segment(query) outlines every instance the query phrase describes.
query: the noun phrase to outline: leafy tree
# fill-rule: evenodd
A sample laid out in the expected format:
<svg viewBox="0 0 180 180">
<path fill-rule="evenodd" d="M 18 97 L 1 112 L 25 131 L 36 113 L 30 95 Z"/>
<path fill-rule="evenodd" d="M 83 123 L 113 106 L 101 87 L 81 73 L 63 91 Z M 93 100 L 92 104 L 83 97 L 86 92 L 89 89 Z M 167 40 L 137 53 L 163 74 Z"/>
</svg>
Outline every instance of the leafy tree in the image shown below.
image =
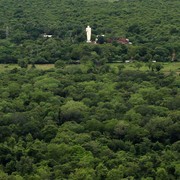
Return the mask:
<svg viewBox="0 0 180 180">
<path fill-rule="evenodd" d="M 159 63 L 155 63 L 154 66 L 154 67 L 158 73 L 163 67 L 163 65 Z"/>
<path fill-rule="evenodd" d="M 135 67 L 139 70 L 143 65 L 143 64 L 139 62 L 135 62 Z"/>
<path fill-rule="evenodd" d="M 58 129 L 57 128 L 55 125 L 46 125 L 42 130 L 42 135 L 44 140 L 48 142 L 55 137 Z"/>
<path fill-rule="evenodd" d="M 115 180 L 122 179 L 124 175 L 123 171 L 124 167 L 121 165 L 117 168 L 115 168 L 109 171 L 107 175 L 107 180 L 111 180 L 109 179 Z"/>
<path fill-rule="evenodd" d="M 115 127 L 114 131 L 117 136 L 120 137 L 124 137 L 124 136 L 127 132 L 129 128 L 129 124 L 127 122 L 123 121 L 119 121 Z"/>
<path fill-rule="evenodd" d="M 107 167 L 106 166 L 105 167 L 103 163 L 99 163 L 97 167 L 96 168 L 97 179 L 102 180 L 100 179 L 105 179 L 107 175 L 108 171 Z"/>
<path fill-rule="evenodd" d="M 84 103 L 76 101 L 70 100 L 71 101 L 67 101 L 67 103 L 62 106 L 61 109 L 62 116 L 64 120 L 73 120 L 78 122 L 82 120 L 82 119 L 86 114 L 86 113 L 88 110 L 88 108 Z"/>
<path fill-rule="evenodd" d="M 27 68 L 28 66 L 28 60 L 24 59 L 19 59 L 18 61 L 18 65 L 22 68 Z"/>
<path fill-rule="evenodd" d="M 157 180 L 168 179 L 168 175 L 165 169 L 160 167 L 157 169 L 156 176 L 156 178 Z"/>
<path fill-rule="evenodd" d="M 6 179 L 8 178 L 8 174 L 4 172 L 1 170 L 0 173 L 0 179 L 3 179 L 1 180 Z"/>
<path fill-rule="evenodd" d="M 103 125 L 102 122 L 101 122 L 97 120 L 89 120 L 87 121 L 85 126 L 87 130 L 94 131 L 100 131 L 100 133 L 103 129 Z"/>
<path fill-rule="evenodd" d="M 85 180 L 83 179 L 92 180 L 95 178 L 95 173 L 94 169 L 90 168 L 79 168 L 81 169 L 76 169 L 75 173 L 74 174 L 70 174 L 70 175 L 69 179 L 80 180 Z"/>
<path fill-rule="evenodd" d="M 172 121 L 169 119 L 167 118 L 157 117 L 152 119 L 148 122 L 147 126 L 146 126 L 149 131 L 150 131 L 152 138 L 157 139 L 160 141 L 161 140 L 162 140 L 166 139 L 168 135 L 167 132 L 166 128 L 172 124 Z"/>
<path fill-rule="evenodd" d="M 18 161 L 16 165 L 17 171 L 19 171 L 21 174 L 22 175 L 28 174 L 33 172 L 33 159 L 29 157 L 22 156 L 20 160 L 21 161 Z"/>
<path fill-rule="evenodd" d="M 54 65 L 56 68 L 64 68 L 65 63 L 61 60 L 57 60 Z"/>
</svg>

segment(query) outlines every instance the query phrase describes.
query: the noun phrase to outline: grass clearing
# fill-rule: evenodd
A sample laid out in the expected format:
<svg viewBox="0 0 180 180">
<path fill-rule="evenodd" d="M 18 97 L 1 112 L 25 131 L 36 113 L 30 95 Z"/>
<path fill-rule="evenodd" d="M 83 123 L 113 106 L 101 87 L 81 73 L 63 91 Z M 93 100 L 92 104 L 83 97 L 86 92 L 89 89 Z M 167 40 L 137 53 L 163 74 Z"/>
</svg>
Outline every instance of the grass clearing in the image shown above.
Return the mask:
<svg viewBox="0 0 180 180">
<path fill-rule="evenodd" d="M 0 72 L 2 72 L 6 70 L 9 70 L 20 67 L 16 64 L 0 64 Z"/>
<path fill-rule="evenodd" d="M 21 68 L 16 64 L 0 64 L 0 72 L 2 72 L 6 70 L 11 70 L 15 68 Z M 46 70 L 53 68 L 54 68 L 54 64 L 36 64 L 35 66 L 37 69 Z M 29 65 L 28 68 L 31 68 L 31 65 Z"/>
<path fill-rule="evenodd" d="M 163 69 L 161 71 L 165 73 L 167 73 L 173 71 L 177 73 L 178 74 L 180 74 L 180 62 L 165 62 L 167 63 L 162 63 L 163 65 Z M 134 63 L 114 63 L 110 65 L 115 68 L 116 70 L 118 65 L 124 65 L 126 70 L 134 70 L 138 68 L 136 68 Z M 0 64 L 0 72 L 2 72 L 6 70 L 10 70 L 16 68 L 21 68 L 16 64 Z M 36 64 L 35 66 L 37 69 L 46 70 L 53 68 L 54 68 L 54 64 Z M 143 63 L 143 65 L 140 69 L 141 71 L 145 71 L 149 70 L 145 63 Z M 32 66 L 30 65 L 27 67 L 29 68 Z M 75 64 L 74 66 L 76 66 Z"/>
<path fill-rule="evenodd" d="M 53 68 L 54 68 L 54 64 L 37 64 L 35 65 L 37 69 L 46 70 Z"/>
<path fill-rule="evenodd" d="M 161 72 L 168 73 L 172 71 L 178 73 L 176 74 L 180 74 L 180 62 L 165 62 L 167 63 L 162 63 L 163 67 L 161 71 Z M 126 70 L 133 70 L 137 69 L 136 70 L 138 69 L 136 68 L 134 63 L 114 63 L 110 65 L 113 66 L 111 67 L 117 68 L 118 65 L 124 65 Z M 138 70 L 144 71 L 148 71 L 149 69 L 146 65 L 146 63 L 142 63 L 143 66 Z"/>
<path fill-rule="evenodd" d="M 176 72 L 180 72 L 180 62 L 176 62 L 172 63 L 173 62 L 169 63 L 163 63 L 164 68 L 162 70 L 165 72 L 175 71 Z"/>
</svg>

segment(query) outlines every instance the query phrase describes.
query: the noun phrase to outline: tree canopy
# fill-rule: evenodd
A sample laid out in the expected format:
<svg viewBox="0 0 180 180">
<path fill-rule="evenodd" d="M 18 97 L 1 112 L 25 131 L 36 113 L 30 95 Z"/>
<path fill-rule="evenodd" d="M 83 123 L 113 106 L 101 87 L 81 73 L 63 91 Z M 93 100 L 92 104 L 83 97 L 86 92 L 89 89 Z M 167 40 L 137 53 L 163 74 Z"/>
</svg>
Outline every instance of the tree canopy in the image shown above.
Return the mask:
<svg viewBox="0 0 180 180">
<path fill-rule="evenodd" d="M 109 66 L 108 70 L 100 70 L 98 64 L 93 64 L 94 70 L 90 72 L 84 69 L 88 69 L 90 65 L 86 64 L 81 65 L 66 65 L 46 70 L 40 70 L 36 68 L 17 68 L 0 72 L 0 165 L 0 179 L 7 179 L 110 179 L 176 179 L 180 178 L 179 169 L 179 117 L 180 113 L 179 94 L 179 76 L 172 73 L 164 74 L 160 71 L 141 71 L 141 69 L 128 70 L 123 68 L 117 68 L 115 71 L 113 66 Z M 102 69 L 108 65 L 106 64 L 100 66 Z M 73 68 L 79 70 L 71 71 L 68 70 Z"/>
<path fill-rule="evenodd" d="M 180 29 L 179 22 L 180 4 L 178 0 L 169 1 L 167 0 L 135 0 L 127 1 L 121 0 L 117 1 L 99 0 L 93 0 L 89 1 L 85 0 L 60 0 L 62 1 L 55 0 L 51 1 L 45 0 L 18 1 L 6 0 L 0 0 L 0 13 L 1 17 L 0 26 L 0 63 L 13 63 L 20 62 L 23 67 L 26 62 L 33 63 L 53 63 L 59 60 L 67 61 L 68 60 L 78 60 L 82 58 L 86 55 L 90 56 L 91 52 L 95 52 L 102 58 L 105 56 L 108 61 L 124 61 L 130 59 L 141 61 L 147 61 L 151 60 L 160 61 L 179 61 L 180 54 L 179 53 L 180 46 L 179 41 L 179 35 Z M 96 36 L 99 35 L 99 44 L 87 50 L 85 43 L 86 39 L 85 28 L 89 24 L 92 28 L 92 41 L 95 41 Z M 119 38 L 128 38 L 132 45 L 123 45 L 115 41 Z M 49 38 L 45 38 L 43 34 L 49 34 L 53 36 Z M 112 42 L 107 44 L 103 42 Z M 110 48 L 110 52 L 106 50 Z M 102 42 L 102 35 L 104 35 Z M 25 62 L 22 62 L 23 58 Z"/>
</svg>

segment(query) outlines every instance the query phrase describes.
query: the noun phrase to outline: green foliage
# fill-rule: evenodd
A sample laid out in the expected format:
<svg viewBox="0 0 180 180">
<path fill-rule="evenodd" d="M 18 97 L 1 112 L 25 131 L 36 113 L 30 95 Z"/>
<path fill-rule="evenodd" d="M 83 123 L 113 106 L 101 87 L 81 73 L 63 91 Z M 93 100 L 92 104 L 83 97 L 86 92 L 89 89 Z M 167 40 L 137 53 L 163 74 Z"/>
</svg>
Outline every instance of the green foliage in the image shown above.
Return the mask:
<svg viewBox="0 0 180 180">
<path fill-rule="evenodd" d="M 18 65 L 22 68 L 27 68 L 28 66 L 28 61 L 24 59 L 19 59 L 18 61 Z"/>
<path fill-rule="evenodd" d="M 163 67 L 162 64 L 158 63 L 157 62 L 154 66 L 154 67 L 158 73 Z"/>
<path fill-rule="evenodd" d="M 94 50 L 101 58 L 106 58 L 108 62 L 117 61 L 124 61 L 129 59 L 148 62 L 150 60 L 163 61 L 179 61 L 180 54 L 178 50 L 180 46 L 178 39 L 179 31 L 178 15 L 179 13 L 179 1 L 175 0 L 171 2 L 158 0 L 146 1 L 107 1 L 109 0 L 89 1 L 83 0 L 74 2 L 63 0 L 59 1 L 55 0 L 50 3 L 46 0 L 35 1 L 35 0 L 19 2 L 0 0 L 0 9 L 2 20 L 0 24 L 0 63 L 15 63 L 22 59 L 26 58 L 29 63 L 54 63 L 60 59 L 64 61 L 70 60 L 74 61 L 79 60 L 84 56 L 89 56 Z M 85 28 L 88 23 L 92 28 L 92 41 L 94 42 L 97 35 L 99 36 L 97 44 L 85 44 L 86 40 Z M 120 38 L 128 38 L 133 44 L 122 45 L 114 40 Z M 45 38 L 43 34 L 49 34 L 53 36 L 49 38 Z M 168 12 L 165 8 L 169 7 Z"/>
<path fill-rule="evenodd" d="M 56 68 L 63 68 L 65 64 L 64 63 L 62 60 L 57 60 L 54 65 Z"/>
<path fill-rule="evenodd" d="M 69 100 L 71 101 L 67 101 L 67 103 L 65 105 L 61 106 L 61 108 L 62 118 L 66 120 L 71 120 L 80 121 L 85 115 L 88 109 L 88 107 L 82 102 L 75 102 L 77 101 Z"/>
<path fill-rule="evenodd" d="M 87 70 L 89 66 L 88 62 L 83 65 L 64 65 L 64 68 L 52 68 L 48 70 L 32 69 L 28 69 L 20 68 L 1 72 L 0 85 L 0 107 L 1 111 L 0 126 L 0 153 L 1 171 L 0 175 L 2 178 L 31 179 L 143 179 L 156 179 L 171 178 L 178 179 L 179 175 L 178 163 L 179 115 L 179 104 L 178 98 L 179 94 L 178 83 L 179 77 L 171 73 L 167 75 L 159 72 L 129 70 L 119 67 L 119 72 L 113 70 L 113 67 L 109 66 L 109 71 L 100 71 L 102 64 L 91 64 L 95 69 L 90 74 Z M 96 52 L 94 54 L 94 62 L 99 58 Z"/>
<path fill-rule="evenodd" d="M 33 180 L 50 179 L 95 180 L 112 179 L 116 180 L 125 179 L 132 180 L 136 179 L 149 180 L 179 179 L 180 175 L 179 160 L 179 153 L 180 145 L 179 141 L 180 93 L 180 76 L 178 76 L 178 63 L 164 64 L 155 61 L 174 61 L 179 60 L 178 23 L 179 1 L 144 0 L 130 1 L 110 1 L 104 0 L 98 1 L 74 0 L 48 1 L 42 0 L 20 1 L 0 0 L 0 13 L 1 17 L 0 28 L 0 63 L 18 63 L 21 68 L 13 65 L 2 65 L 0 72 L 0 179 L 22 179 Z M 84 31 L 88 18 L 89 24 L 92 28 L 92 40 L 98 35 L 105 34 L 104 38 L 97 44 L 91 43 L 87 44 Z M 31 64 L 42 63 L 55 63 L 55 67 L 48 65 L 41 67 L 37 64 L 35 69 L 27 67 L 27 62 Z M 132 44 L 122 45 L 115 41 L 119 37 L 129 38 Z M 113 65 L 112 62 L 122 62 L 126 60 L 136 61 L 131 63 Z M 43 33 L 52 34 L 52 38 L 43 38 Z M 147 68 L 143 62 L 147 62 Z"/>
<path fill-rule="evenodd" d="M 123 177 L 123 166 L 120 166 L 120 167 L 116 169 L 117 168 L 115 168 L 108 172 L 107 176 L 107 180 L 116 180 L 124 178 Z"/>
</svg>

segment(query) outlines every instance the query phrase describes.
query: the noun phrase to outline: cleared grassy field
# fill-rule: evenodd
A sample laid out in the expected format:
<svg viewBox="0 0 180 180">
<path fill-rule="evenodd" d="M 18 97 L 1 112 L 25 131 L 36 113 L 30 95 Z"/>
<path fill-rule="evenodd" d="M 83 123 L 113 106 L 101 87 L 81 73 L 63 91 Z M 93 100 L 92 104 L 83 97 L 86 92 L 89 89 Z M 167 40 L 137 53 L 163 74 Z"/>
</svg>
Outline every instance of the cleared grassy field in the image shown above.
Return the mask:
<svg viewBox="0 0 180 180">
<path fill-rule="evenodd" d="M 38 64 L 36 65 L 35 65 L 37 69 L 47 70 L 51 68 L 54 68 L 54 64 Z"/>
<path fill-rule="evenodd" d="M 21 68 L 16 64 L 0 64 L 0 72 L 2 72 L 6 70 L 10 70 L 16 68 Z M 47 70 L 51 68 L 54 68 L 54 64 L 38 64 L 34 66 L 38 69 Z M 31 65 L 29 65 L 28 68 L 31 68 Z"/>
<path fill-rule="evenodd" d="M 176 62 L 172 63 L 171 62 L 167 63 L 162 63 L 163 65 L 163 69 L 161 71 L 165 73 L 167 73 L 173 71 L 177 73 L 178 74 L 180 74 L 180 62 Z M 118 65 L 124 65 L 126 70 L 131 70 L 138 69 L 136 68 L 134 63 L 114 63 L 110 65 L 115 68 L 117 68 Z M 16 64 L 0 64 L 0 72 L 2 72 L 6 70 L 10 70 L 14 68 L 21 68 Z M 37 69 L 46 70 L 51 69 L 49 68 L 54 68 L 54 64 L 36 64 L 35 66 Z M 143 65 L 140 69 L 142 71 L 147 71 L 148 69 L 148 68 L 144 62 Z M 27 67 L 29 68 L 32 66 L 30 65 Z"/>
<path fill-rule="evenodd" d="M 161 70 L 161 72 L 168 73 L 172 71 L 178 73 L 176 74 L 180 74 L 180 62 L 175 62 L 171 63 L 173 62 L 170 62 L 166 63 L 162 63 L 163 67 Z M 134 63 L 115 63 L 111 65 L 116 68 L 118 65 L 124 65 L 126 70 L 131 70 L 138 69 L 136 68 Z M 146 63 L 142 63 L 142 67 L 138 70 L 145 71 L 149 70 L 148 65 L 147 67 Z"/>
<path fill-rule="evenodd" d="M 162 71 L 167 72 L 173 71 L 178 72 L 180 73 L 180 62 L 175 62 L 177 63 L 163 63 L 164 69 L 163 67 Z"/>
<path fill-rule="evenodd" d="M 0 72 L 2 72 L 6 70 L 10 70 L 14 68 L 18 68 L 18 65 L 14 64 L 0 64 Z"/>
</svg>

